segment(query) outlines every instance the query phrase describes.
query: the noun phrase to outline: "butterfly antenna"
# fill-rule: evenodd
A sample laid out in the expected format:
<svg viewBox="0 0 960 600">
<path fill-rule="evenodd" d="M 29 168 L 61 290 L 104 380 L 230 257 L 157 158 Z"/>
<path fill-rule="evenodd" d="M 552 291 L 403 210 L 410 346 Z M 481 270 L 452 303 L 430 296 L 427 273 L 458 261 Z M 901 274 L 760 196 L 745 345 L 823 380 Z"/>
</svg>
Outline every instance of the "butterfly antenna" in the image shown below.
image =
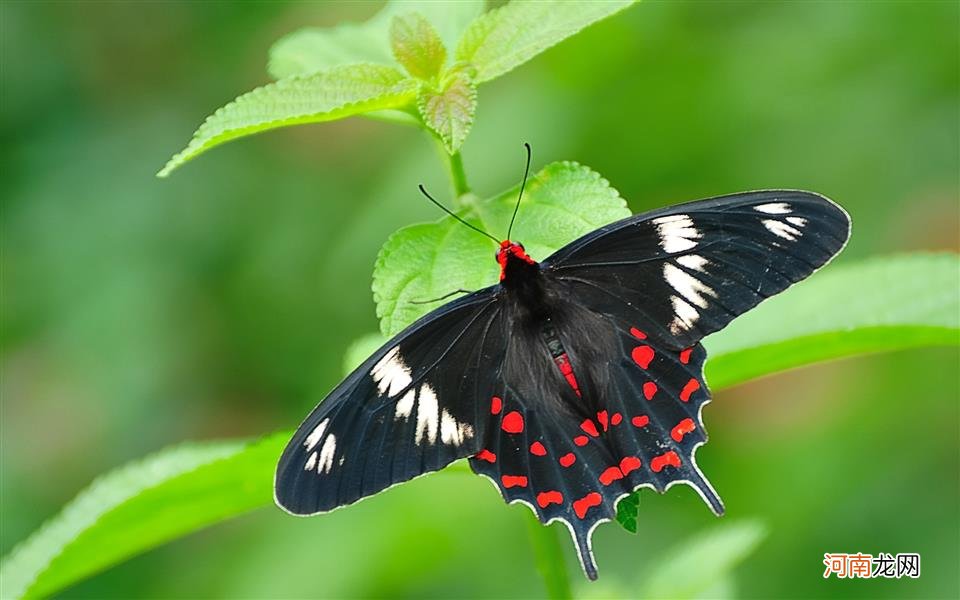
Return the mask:
<svg viewBox="0 0 960 600">
<path fill-rule="evenodd" d="M 530 145 L 526 142 L 523 142 L 527 152 L 526 166 L 520 190 L 513 214 L 510 223 L 508 230 L 507 239 L 511 239 L 512 228 L 517 215 L 520 203 L 528 176 L 531 160 L 531 154 L 532 154 Z"/>
<path fill-rule="evenodd" d="M 498 244 L 501 242 L 495 238 L 495 237 L 471 224 L 444 206 L 436 200 L 427 192 L 421 183 L 418 187 L 422 194 L 434 204 L 446 213 L 461 223 L 473 230 L 491 239 Z"/>
</svg>

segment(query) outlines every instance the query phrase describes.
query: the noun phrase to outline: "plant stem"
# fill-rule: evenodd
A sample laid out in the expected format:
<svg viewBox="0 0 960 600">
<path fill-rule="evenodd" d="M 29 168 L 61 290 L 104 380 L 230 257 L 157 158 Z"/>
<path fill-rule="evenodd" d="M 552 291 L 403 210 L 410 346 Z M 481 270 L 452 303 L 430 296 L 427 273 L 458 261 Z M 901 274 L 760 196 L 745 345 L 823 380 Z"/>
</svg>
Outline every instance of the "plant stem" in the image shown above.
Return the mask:
<svg viewBox="0 0 960 600">
<path fill-rule="evenodd" d="M 471 192 L 467 182 L 461 155 L 459 151 L 449 155 L 444 149 L 440 149 L 448 158 L 448 163 L 450 175 L 455 197 L 455 202 L 458 202 L 460 198 Z"/>
<path fill-rule="evenodd" d="M 554 600 L 570 600 L 572 595 L 567 571 L 556 527 L 544 526 L 532 513 L 524 511 L 532 548 L 534 552 L 536 565 L 544 582 L 548 597 Z"/>
</svg>

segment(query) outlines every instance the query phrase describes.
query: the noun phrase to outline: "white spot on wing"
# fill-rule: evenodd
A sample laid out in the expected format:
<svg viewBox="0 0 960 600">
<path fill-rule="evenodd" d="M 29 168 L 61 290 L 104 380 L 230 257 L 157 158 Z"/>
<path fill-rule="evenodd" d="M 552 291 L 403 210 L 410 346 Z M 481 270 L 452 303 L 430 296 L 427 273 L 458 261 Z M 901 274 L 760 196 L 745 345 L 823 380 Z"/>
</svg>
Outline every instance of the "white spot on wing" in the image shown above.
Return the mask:
<svg viewBox="0 0 960 600">
<path fill-rule="evenodd" d="M 311 471 L 316 465 L 317 459 L 318 457 L 317 452 L 312 452 L 307 461 L 305 465 L 304 470 Z"/>
<path fill-rule="evenodd" d="M 669 253 L 683 252 L 697 246 L 696 240 L 700 238 L 701 234 L 694 226 L 692 219 L 687 215 L 680 214 L 661 217 L 651 221 L 657 228 L 662 249 Z"/>
<path fill-rule="evenodd" d="M 317 444 L 322 436 L 325 429 L 330 419 L 325 419 L 320 422 L 306 438 L 303 444 L 308 452 L 312 450 Z"/>
<path fill-rule="evenodd" d="M 788 203 L 780 202 L 775 202 L 773 203 L 762 204 L 753 207 L 755 211 L 767 214 L 789 214 L 792 210 Z"/>
<path fill-rule="evenodd" d="M 664 264 L 664 275 L 669 285 L 685 299 L 701 308 L 705 308 L 709 305 L 704 295 L 716 296 L 714 290 L 693 276 L 679 268 L 668 262 Z"/>
<path fill-rule="evenodd" d="M 789 241 L 795 241 L 802 233 L 801 231 L 783 222 L 769 219 L 765 219 L 761 221 L 767 229 L 772 233 L 780 237 Z"/>
<path fill-rule="evenodd" d="M 705 271 L 704 266 L 708 264 L 708 260 L 699 255 L 684 255 L 676 258 L 676 262 L 685 267 L 691 270 L 701 271 L 701 272 Z"/>
<path fill-rule="evenodd" d="M 417 426 L 415 434 L 415 441 L 418 445 L 424 439 L 428 440 L 432 445 L 436 442 L 439 420 L 437 397 L 433 389 L 428 384 L 424 384 L 420 389 L 417 413 Z"/>
<path fill-rule="evenodd" d="M 410 369 L 405 364 L 399 354 L 399 346 L 395 346 L 380 359 L 373 368 L 370 373 L 377 384 L 380 393 L 393 397 L 408 386 L 412 381 Z"/>
<path fill-rule="evenodd" d="M 442 411 L 440 429 L 441 441 L 446 444 L 451 444 L 459 447 L 466 439 L 472 438 L 473 434 L 473 427 L 466 423 L 460 423 L 451 415 L 445 410 Z"/>
<path fill-rule="evenodd" d="M 336 440 L 335 435 L 331 433 L 326 438 L 321 448 L 317 467 L 318 473 L 329 473 L 332 468 L 334 457 L 336 450 Z"/>
<path fill-rule="evenodd" d="M 397 403 L 395 409 L 395 419 L 407 418 L 411 415 L 415 399 L 416 390 L 410 389 Z"/>
<path fill-rule="evenodd" d="M 786 221 L 787 221 L 791 224 L 796 226 L 801 227 L 805 226 L 807 222 L 807 219 L 800 217 L 790 216 L 792 217 L 786 217 Z"/>
<path fill-rule="evenodd" d="M 677 334 L 690 329 L 694 326 L 699 317 L 699 313 L 696 309 L 681 298 L 673 295 L 671 298 L 672 305 L 675 315 L 674 319 L 669 326 L 672 333 Z"/>
</svg>

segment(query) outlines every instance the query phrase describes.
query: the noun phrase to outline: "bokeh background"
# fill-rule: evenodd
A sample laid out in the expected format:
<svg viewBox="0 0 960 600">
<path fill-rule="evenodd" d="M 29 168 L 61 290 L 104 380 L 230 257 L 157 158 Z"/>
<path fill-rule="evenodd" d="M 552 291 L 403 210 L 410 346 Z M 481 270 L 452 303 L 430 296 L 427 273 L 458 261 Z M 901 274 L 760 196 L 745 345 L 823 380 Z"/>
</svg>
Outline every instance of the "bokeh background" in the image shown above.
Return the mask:
<svg viewBox="0 0 960 600">
<path fill-rule="evenodd" d="M 373 260 L 382 241 L 399 226 L 439 216 L 415 191 L 421 181 L 441 195 L 449 188 L 435 145 L 415 129 L 361 119 L 283 130 L 228 144 L 160 181 L 153 174 L 182 146 L 203 117 L 241 92 L 266 82 L 266 50 L 280 36 L 303 26 L 365 19 L 378 3 L 262 2 L 6 2 L 2 3 L 2 145 L 2 302 L 0 348 L 2 407 L 2 554 L 36 528 L 100 473 L 180 440 L 253 436 L 293 427 L 342 375 L 342 354 L 352 340 L 377 328 L 369 286 Z M 839 263 L 906 250 L 958 249 L 959 5 L 955 2 L 649 2 L 596 25 L 480 91 L 478 118 L 463 153 L 472 188 L 484 196 L 516 183 L 522 168 L 521 141 L 533 144 L 535 168 L 554 160 L 578 160 L 608 177 L 635 210 L 762 186 L 819 190 L 841 202 L 853 215 L 854 237 Z M 960 487 L 957 349 L 925 349 L 814 366 L 724 391 L 704 413 L 712 439 L 697 458 L 728 505 L 726 520 L 758 519 L 769 532 L 763 544 L 736 570 L 735 596 L 958 597 Z M 534 597 L 545 593 L 533 565 L 522 506 L 505 507 L 490 484 L 469 475 L 430 476 L 326 517 L 299 521 L 268 508 L 175 542 L 67 590 L 64 597 Z M 631 590 L 644 566 L 716 521 L 689 487 L 675 487 L 663 497 L 644 491 L 638 537 L 611 524 L 598 529 L 594 543 L 603 577 L 594 587 L 581 583 L 571 548 L 565 548 L 575 585 L 598 597 L 615 588 Z M 919 580 L 823 581 L 823 552 L 921 552 L 923 573 Z"/>
</svg>

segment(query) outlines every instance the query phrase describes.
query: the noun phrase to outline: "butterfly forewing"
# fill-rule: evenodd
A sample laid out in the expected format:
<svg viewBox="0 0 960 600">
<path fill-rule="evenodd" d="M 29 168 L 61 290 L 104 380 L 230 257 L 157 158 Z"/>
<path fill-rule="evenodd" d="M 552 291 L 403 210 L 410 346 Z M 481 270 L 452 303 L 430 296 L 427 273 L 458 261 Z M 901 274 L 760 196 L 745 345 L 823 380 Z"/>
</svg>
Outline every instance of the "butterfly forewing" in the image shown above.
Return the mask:
<svg viewBox="0 0 960 600">
<path fill-rule="evenodd" d="M 421 474 L 439 469 L 456 459 L 475 454 L 486 423 L 478 417 L 475 398 L 489 395 L 497 381 L 489 375 L 502 365 L 505 345 L 501 327 L 493 327 L 500 315 L 491 290 L 482 291 L 433 312 L 389 342 L 350 375 L 303 422 L 281 456 L 274 485 L 277 503 L 294 514 L 314 514 L 345 505 Z"/>
</svg>

